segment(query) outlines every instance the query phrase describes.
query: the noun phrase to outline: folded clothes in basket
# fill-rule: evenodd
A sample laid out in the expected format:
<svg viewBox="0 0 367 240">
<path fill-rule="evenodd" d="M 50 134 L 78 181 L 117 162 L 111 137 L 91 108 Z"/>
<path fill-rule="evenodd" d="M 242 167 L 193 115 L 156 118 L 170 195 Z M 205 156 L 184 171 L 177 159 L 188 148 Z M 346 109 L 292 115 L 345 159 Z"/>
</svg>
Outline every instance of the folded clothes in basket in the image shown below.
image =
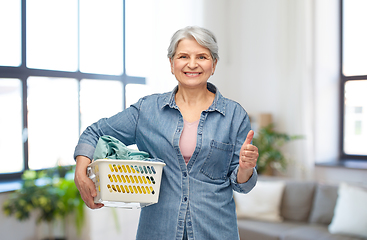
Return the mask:
<svg viewBox="0 0 367 240">
<path fill-rule="evenodd" d="M 97 159 L 112 159 L 135 160 L 143 160 L 152 161 L 151 159 L 147 159 L 149 158 L 149 154 L 143 151 L 141 151 L 130 149 L 124 144 L 117 139 L 111 136 L 106 135 L 101 137 L 100 137 L 95 150 L 93 158 L 96 160 Z"/>
</svg>

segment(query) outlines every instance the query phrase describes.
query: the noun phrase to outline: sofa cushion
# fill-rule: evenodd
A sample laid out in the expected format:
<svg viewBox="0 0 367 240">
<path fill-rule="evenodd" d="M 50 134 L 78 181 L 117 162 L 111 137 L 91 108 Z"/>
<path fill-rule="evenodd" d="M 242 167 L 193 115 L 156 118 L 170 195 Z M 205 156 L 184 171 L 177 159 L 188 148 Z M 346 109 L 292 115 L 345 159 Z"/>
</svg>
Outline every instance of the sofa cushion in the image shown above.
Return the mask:
<svg viewBox="0 0 367 240">
<path fill-rule="evenodd" d="M 284 233 L 294 228 L 299 227 L 304 225 L 304 223 L 296 222 L 269 222 L 247 219 L 238 219 L 238 225 L 240 237 L 241 240 L 281 240 L 280 236 Z"/>
<path fill-rule="evenodd" d="M 316 223 L 328 225 L 330 224 L 334 214 L 334 210 L 338 195 L 338 186 L 319 184 L 317 185 L 315 194 L 311 212 L 309 222 L 312 223 Z"/>
<path fill-rule="evenodd" d="M 305 225 L 298 227 L 290 229 L 282 234 L 281 239 L 282 240 L 322 240 L 361 240 L 364 238 L 359 238 L 357 237 L 338 234 L 332 234 L 328 232 L 327 226 L 318 224 L 308 224 L 310 225 Z"/>
<path fill-rule="evenodd" d="M 309 215 L 311 210 L 313 201 L 314 191 L 316 184 L 315 182 L 291 181 L 287 181 L 284 191 L 281 207 L 281 214 L 285 220 L 296 221 L 308 222 Z"/>
<path fill-rule="evenodd" d="M 337 202 L 335 207 L 334 216 L 330 225 L 329 226 L 329 231 L 332 233 L 347 234 L 361 236 L 367 238 L 367 190 L 354 186 L 345 183 L 341 183 L 338 190 L 338 197 Z"/>
<path fill-rule="evenodd" d="M 285 185 L 284 181 L 258 181 L 256 185 L 252 191 L 246 194 L 234 192 L 234 196 L 236 204 L 237 216 L 239 218 L 249 218 L 267 221 L 273 221 L 277 222 L 282 221 L 282 217 L 280 215 L 280 206 L 282 198 Z"/>
</svg>

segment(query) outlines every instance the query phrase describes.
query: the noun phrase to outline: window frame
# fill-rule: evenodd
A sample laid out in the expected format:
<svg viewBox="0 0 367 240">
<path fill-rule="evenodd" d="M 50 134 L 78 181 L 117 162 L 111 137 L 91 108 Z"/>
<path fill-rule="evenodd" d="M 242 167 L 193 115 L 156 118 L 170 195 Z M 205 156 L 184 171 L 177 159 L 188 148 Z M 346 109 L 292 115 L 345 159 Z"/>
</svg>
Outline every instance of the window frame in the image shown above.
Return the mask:
<svg viewBox="0 0 367 240">
<path fill-rule="evenodd" d="M 125 16 L 126 8 L 125 0 L 122 0 L 123 9 L 122 13 L 123 25 L 122 33 L 123 37 L 123 52 L 122 56 L 123 64 L 123 72 L 119 75 L 98 74 L 92 73 L 85 73 L 78 70 L 74 72 L 66 71 L 26 68 L 27 53 L 26 33 L 27 32 L 26 25 L 26 11 L 27 7 L 26 4 L 27 0 L 21 0 L 21 65 L 17 67 L 7 66 L 0 66 L 0 78 L 19 79 L 22 83 L 22 110 L 23 120 L 22 118 L 23 126 L 23 133 L 28 129 L 27 108 L 27 80 L 30 76 L 43 77 L 68 78 L 77 79 L 80 93 L 80 82 L 82 79 L 101 80 L 110 80 L 122 82 L 123 97 L 122 102 L 123 109 L 126 109 L 126 88 L 127 84 L 146 84 L 146 80 L 144 77 L 132 76 L 128 76 L 126 73 L 126 45 L 125 47 L 126 39 L 126 21 Z M 23 143 L 23 159 L 24 167 L 23 171 L 14 173 L 0 173 L 0 181 L 13 180 L 19 180 L 24 171 L 29 170 L 28 162 L 29 158 L 28 157 L 28 136 Z M 81 123 L 80 121 L 81 117 L 80 110 L 80 98 L 78 105 L 79 111 L 79 134 L 81 130 L 80 127 Z M 81 2 L 78 0 L 78 10 Z M 80 16 L 80 11 L 78 11 L 78 20 Z M 78 58 L 78 67 L 79 65 L 79 56 Z M 78 29 L 79 27 L 79 19 L 78 21 Z M 80 53 L 78 48 L 78 55 Z"/>
<path fill-rule="evenodd" d="M 358 155 L 346 154 L 344 151 L 344 127 L 345 107 L 344 103 L 345 89 L 345 84 L 349 81 L 354 81 L 365 80 L 367 79 L 367 75 L 345 76 L 343 72 L 343 37 L 344 27 L 343 23 L 344 17 L 344 3 L 343 5 L 344 0 L 340 0 L 339 4 L 340 8 L 339 27 L 340 25 L 339 40 L 340 45 L 339 62 L 339 69 L 340 83 L 339 90 L 340 88 L 339 97 L 339 103 L 340 109 L 339 113 L 340 125 L 339 130 L 340 128 L 339 139 L 339 157 L 340 161 L 355 161 L 353 160 L 362 161 L 367 161 L 367 155 Z"/>
</svg>

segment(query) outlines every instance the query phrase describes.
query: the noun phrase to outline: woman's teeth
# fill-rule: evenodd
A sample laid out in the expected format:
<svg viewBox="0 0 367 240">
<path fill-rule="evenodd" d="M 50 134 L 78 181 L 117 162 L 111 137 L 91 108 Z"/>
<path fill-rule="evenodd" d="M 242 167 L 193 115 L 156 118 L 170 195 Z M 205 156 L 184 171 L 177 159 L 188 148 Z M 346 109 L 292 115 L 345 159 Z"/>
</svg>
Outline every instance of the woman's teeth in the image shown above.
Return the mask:
<svg viewBox="0 0 367 240">
<path fill-rule="evenodd" d="M 201 73 L 185 73 L 186 75 L 191 76 L 197 76 Z"/>
</svg>

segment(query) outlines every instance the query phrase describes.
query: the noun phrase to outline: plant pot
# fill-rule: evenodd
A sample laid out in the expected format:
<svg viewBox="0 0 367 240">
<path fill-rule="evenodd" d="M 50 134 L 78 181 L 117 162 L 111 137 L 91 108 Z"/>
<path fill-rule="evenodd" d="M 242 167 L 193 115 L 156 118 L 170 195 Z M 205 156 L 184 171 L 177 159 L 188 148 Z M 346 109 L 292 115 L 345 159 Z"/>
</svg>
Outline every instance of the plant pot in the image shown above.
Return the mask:
<svg viewBox="0 0 367 240">
<path fill-rule="evenodd" d="M 66 240 L 65 233 L 64 224 L 63 219 L 55 219 L 54 221 L 50 222 L 42 222 L 37 225 L 37 239 L 44 240 Z"/>
</svg>

